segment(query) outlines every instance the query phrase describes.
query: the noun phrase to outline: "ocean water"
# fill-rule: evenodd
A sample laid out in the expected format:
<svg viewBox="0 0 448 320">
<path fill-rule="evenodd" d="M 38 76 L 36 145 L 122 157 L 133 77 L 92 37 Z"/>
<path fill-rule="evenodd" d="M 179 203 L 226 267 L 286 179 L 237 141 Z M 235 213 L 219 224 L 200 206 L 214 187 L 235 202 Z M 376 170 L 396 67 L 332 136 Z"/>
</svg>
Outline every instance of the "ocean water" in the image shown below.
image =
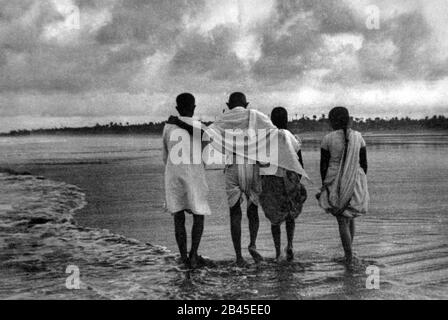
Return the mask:
<svg viewBox="0 0 448 320">
<path fill-rule="evenodd" d="M 315 183 L 307 185 L 309 198 L 297 223 L 295 242 L 296 262 L 278 264 L 273 260 L 274 252 L 268 221 L 262 215 L 258 244 L 260 251 L 267 259 L 263 264 L 240 269 L 233 265 L 233 250 L 230 236 L 228 212 L 220 170 L 209 170 L 210 200 L 214 214 L 208 218 L 200 250 L 217 265 L 192 272 L 178 267 L 172 219 L 164 210 L 163 169 L 161 161 L 161 142 L 159 136 L 43 137 L 0 138 L 0 167 L 28 172 L 32 175 L 0 174 L 0 298 L 70 299 L 77 298 L 110 299 L 191 299 L 201 298 L 294 299 L 391 299 L 418 298 L 439 299 L 448 297 L 448 201 L 446 197 L 448 189 L 448 134 L 383 134 L 367 135 L 369 166 L 369 187 L 372 199 L 370 214 L 357 220 L 357 232 L 354 247 L 361 263 L 353 270 L 347 270 L 341 262 L 342 252 L 335 220 L 320 211 L 314 198 L 319 186 L 318 164 L 320 135 L 303 135 L 305 167 Z M 68 290 L 65 286 L 68 265 L 79 266 L 81 290 Z M 366 289 L 367 266 L 376 266 L 380 273 L 380 290 Z M 243 220 L 243 248 L 248 244 L 247 221 Z"/>
</svg>

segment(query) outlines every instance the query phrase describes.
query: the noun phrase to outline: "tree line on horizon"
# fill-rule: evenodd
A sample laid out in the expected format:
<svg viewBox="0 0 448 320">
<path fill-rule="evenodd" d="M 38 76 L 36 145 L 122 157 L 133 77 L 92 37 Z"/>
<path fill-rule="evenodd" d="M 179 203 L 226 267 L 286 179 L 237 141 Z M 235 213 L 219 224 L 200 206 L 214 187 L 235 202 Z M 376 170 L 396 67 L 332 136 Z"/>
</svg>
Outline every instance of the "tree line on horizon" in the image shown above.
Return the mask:
<svg viewBox="0 0 448 320">
<path fill-rule="evenodd" d="M 45 129 L 23 130 L 14 130 L 7 133 L 0 134 L 0 136 L 16 136 L 39 135 L 72 135 L 111 134 L 160 134 L 162 133 L 165 122 L 151 122 L 143 124 L 134 124 L 109 122 L 111 123 L 103 125 L 97 124 L 92 127 L 65 127 Z M 351 128 L 362 132 L 369 131 L 418 130 L 448 130 L 448 118 L 443 115 L 434 116 L 432 117 L 426 117 L 422 119 L 412 119 L 408 117 L 400 118 L 396 117 L 389 119 L 384 119 L 379 117 L 366 119 L 358 118 L 352 118 Z M 289 121 L 289 129 L 295 133 L 327 131 L 330 129 L 328 120 L 324 114 L 319 118 L 315 115 L 311 117 L 303 117 L 299 119 Z M 207 125 L 213 122 L 203 122 Z"/>
</svg>

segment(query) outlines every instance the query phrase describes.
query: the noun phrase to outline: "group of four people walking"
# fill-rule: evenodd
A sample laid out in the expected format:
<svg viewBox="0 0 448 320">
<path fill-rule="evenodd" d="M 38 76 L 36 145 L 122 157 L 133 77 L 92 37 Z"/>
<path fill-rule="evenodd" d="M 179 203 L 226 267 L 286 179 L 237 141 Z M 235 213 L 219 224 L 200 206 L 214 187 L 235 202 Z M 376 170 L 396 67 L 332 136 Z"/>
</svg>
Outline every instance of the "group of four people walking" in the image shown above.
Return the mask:
<svg viewBox="0 0 448 320">
<path fill-rule="evenodd" d="M 250 238 L 248 250 L 255 262 L 264 260 L 257 250 L 256 243 L 259 226 L 259 208 L 270 221 L 277 259 L 282 260 L 281 240 L 281 224 L 286 223 L 287 243 L 285 250 L 286 259 L 291 262 L 294 258 L 293 246 L 295 227 L 295 221 L 302 211 L 303 204 L 307 198 L 307 191 L 301 181 L 309 178 L 303 167 L 303 161 L 300 138 L 288 131 L 288 114 L 285 108 L 279 107 L 273 109 L 270 118 L 258 111 L 248 108 L 248 103 L 244 94 L 237 92 L 230 95 L 227 109 L 209 128 L 193 119 L 196 106 L 194 96 L 188 93 L 180 94 L 176 100 L 179 117 L 171 116 L 165 126 L 163 136 L 163 157 L 165 165 L 165 186 L 167 211 L 174 216 L 176 238 L 182 262 L 193 268 L 200 266 L 205 261 L 197 254 L 204 227 L 204 217 L 211 214 L 208 198 L 209 192 L 204 164 L 193 161 L 174 161 L 174 152 L 178 157 L 179 147 L 179 130 L 184 131 L 188 137 L 186 142 L 192 145 L 200 138 L 200 145 L 204 147 L 208 144 L 211 149 L 227 155 L 224 172 L 225 186 L 230 213 L 231 236 L 238 265 L 246 265 L 241 248 L 242 198 L 246 199 Z M 367 213 L 369 198 L 367 187 L 367 159 L 366 144 L 360 133 L 350 128 L 350 118 L 348 110 L 343 107 L 336 107 L 329 112 L 329 120 L 333 131 L 324 137 L 321 146 L 321 160 L 320 167 L 322 182 L 322 187 L 317 196 L 320 207 L 336 217 L 347 263 L 351 264 L 353 258 L 352 245 L 355 232 L 355 217 Z M 185 227 L 185 213 L 193 215 L 191 249 L 189 253 L 187 247 L 187 235 Z M 260 148 L 268 146 L 275 140 L 275 157 L 259 152 Z M 193 153 L 194 148 L 181 148 L 182 152 Z M 252 135 L 253 139 L 238 139 Z M 186 159 L 193 159 L 194 155 L 188 154 Z M 264 130 L 269 134 L 257 134 Z"/>
</svg>

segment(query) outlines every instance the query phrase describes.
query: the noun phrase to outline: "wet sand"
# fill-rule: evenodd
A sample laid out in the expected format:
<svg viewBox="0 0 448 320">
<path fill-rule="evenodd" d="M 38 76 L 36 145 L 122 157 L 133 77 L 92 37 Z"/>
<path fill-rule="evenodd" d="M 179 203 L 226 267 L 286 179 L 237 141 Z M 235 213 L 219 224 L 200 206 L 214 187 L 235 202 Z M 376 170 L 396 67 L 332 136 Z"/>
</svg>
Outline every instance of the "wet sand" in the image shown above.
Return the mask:
<svg viewBox="0 0 448 320">
<path fill-rule="evenodd" d="M 72 145 L 84 145 L 78 150 L 68 147 L 66 153 L 52 154 L 54 148 L 42 153 L 42 144 L 36 154 L 8 159 L 6 165 L 18 170 L 26 170 L 53 180 L 66 182 L 81 187 L 88 204 L 74 216 L 77 224 L 84 227 L 106 229 L 129 238 L 137 239 L 139 244 L 150 243 L 167 247 L 173 253 L 162 253 L 161 272 L 133 266 L 132 258 L 120 276 L 113 263 L 107 266 L 108 258 L 104 257 L 105 267 L 110 273 L 110 278 L 94 266 L 89 269 L 89 258 L 84 262 L 90 274 L 86 283 L 102 283 L 101 278 L 109 279 L 111 287 L 103 288 L 105 292 L 115 292 L 114 285 L 124 276 L 123 288 L 138 287 L 137 293 L 120 290 L 123 298 L 147 297 L 156 298 L 152 288 L 157 286 L 169 288 L 173 295 L 159 294 L 162 298 L 230 298 L 305 299 L 316 298 L 361 299 L 446 298 L 448 293 L 448 224 L 446 215 L 448 202 L 444 197 L 448 191 L 446 158 L 448 154 L 447 137 L 394 137 L 371 141 L 369 149 L 369 186 L 372 198 L 371 211 L 367 216 L 359 219 L 355 247 L 361 262 L 355 270 L 348 271 L 339 261 L 342 251 L 335 221 L 321 212 L 314 199 L 318 184 L 318 146 L 304 146 L 305 166 L 317 184 L 308 186 L 310 197 L 298 221 L 295 241 L 296 263 L 278 265 L 272 259 L 274 255 L 269 224 L 262 216 L 259 240 L 260 251 L 268 260 L 260 266 L 252 264 L 246 270 L 232 265 L 233 251 L 230 238 L 228 212 L 222 186 L 222 173 L 216 170 L 208 172 L 212 192 L 211 201 L 215 214 L 207 220 L 200 252 L 217 262 L 218 267 L 205 269 L 190 273 L 178 269 L 175 262 L 175 244 L 171 217 L 163 211 L 163 169 L 160 163 L 160 152 L 156 140 L 148 145 L 147 140 L 132 139 L 112 142 L 104 139 L 92 145 L 92 141 L 74 141 Z M 365 269 L 369 264 L 380 267 L 381 290 L 366 290 L 365 285 L 366 278 Z M 149 273 L 154 273 L 164 279 L 160 285 L 156 283 Z M 142 250 L 141 254 L 132 255 L 132 247 L 125 250 L 132 257 L 145 255 Z M 249 243 L 245 231 L 243 245 Z M 407 141 L 399 145 L 399 139 Z M 117 248 L 111 248 L 110 255 Z"/>
</svg>

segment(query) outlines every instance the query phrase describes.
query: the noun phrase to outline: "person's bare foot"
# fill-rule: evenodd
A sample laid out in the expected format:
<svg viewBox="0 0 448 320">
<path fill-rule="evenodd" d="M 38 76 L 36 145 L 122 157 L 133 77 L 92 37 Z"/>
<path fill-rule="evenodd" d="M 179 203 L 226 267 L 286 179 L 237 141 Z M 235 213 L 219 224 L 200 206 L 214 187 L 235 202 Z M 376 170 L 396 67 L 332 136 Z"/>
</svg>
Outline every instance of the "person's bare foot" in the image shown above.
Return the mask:
<svg viewBox="0 0 448 320">
<path fill-rule="evenodd" d="M 257 251 L 255 246 L 250 246 L 248 249 L 250 254 L 256 263 L 258 263 L 263 261 L 263 257 Z"/>
<path fill-rule="evenodd" d="M 281 256 L 281 251 L 276 249 L 276 253 L 275 260 L 278 260 Z"/>
<path fill-rule="evenodd" d="M 236 266 L 241 267 L 247 267 L 248 265 L 248 264 L 243 257 L 237 257 L 236 262 Z"/>
<path fill-rule="evenodd" d="M 277 263 L 283 263 L 281 262 L 285 261 L 285 256 L 284 258 L 283 253 L 282 255 L 281 253 L 277 255 L 275 260 L 276 260 Z"/>
<path fill-rule="evenodd" d="M 217 267 L 216 263 L 211 260 L 200 255 L 198 255 L 198 263 L 200 267 L 209 267 L 213 268 Z"/>
<path fill-rule="evenodd" d="M 186 257 L 180 257 L 175 261 L 179 264 L 181 264 L 185 266 L 185 267 L 189 267 L 189 259 L 186 255 Z"/>
<path fill-rule="evenodd" d="M 190 254 L 189 261 L 189 262 L 191 269 L 196 269 L 201 266 L 200 265 L 199 256 L 196 254 Z"/>
<path fill-rule="evenodd" d="M 354 261 L 353 256 L 351 255 L 349 256 L 345 256 L 345 264 L 349 267 L 353 267 Z"/>
<path fill-rule="evenodd" d="M 181 263 L 184 268 L 187 269 L 191 269 L 191 263 L 189 258 L 188 258 Z"/>
<path fill-rule="evenodd" d="M 286 247 L 285 252 L 286 254 L 286 258 L 288 262 L 290 262 L 294 260 L 294 252 L 292 247 Z"/>
</svg>

